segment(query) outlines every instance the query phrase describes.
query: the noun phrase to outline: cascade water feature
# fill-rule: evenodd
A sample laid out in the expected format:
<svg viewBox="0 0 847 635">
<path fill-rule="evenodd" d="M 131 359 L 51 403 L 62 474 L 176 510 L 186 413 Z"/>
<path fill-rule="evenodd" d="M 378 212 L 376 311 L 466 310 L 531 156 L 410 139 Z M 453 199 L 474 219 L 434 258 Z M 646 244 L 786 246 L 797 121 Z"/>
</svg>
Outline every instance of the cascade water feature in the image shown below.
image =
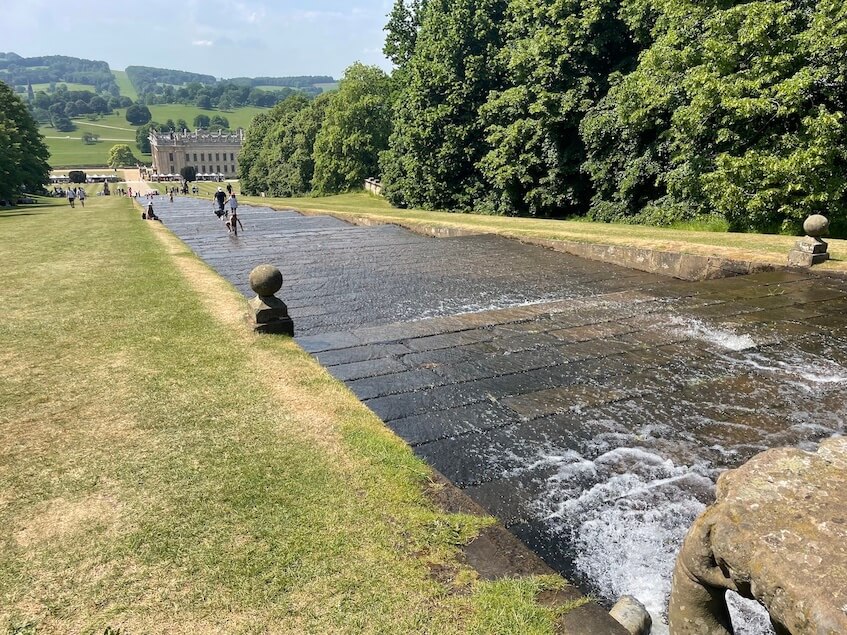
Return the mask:
<svg viewBox="0 0 847 635">
<path fill-rule="evenodd" d="M 790 445 L 810 449 L 822 438 L 842 433 L 847 415 L 847 282 L 779 272 L 701 283 L 686 283 L 593 262 L 489 236 L 441 239 L 419 237 L 394 226 L 358 228 L 339 221 L 241 205 L 245 233 L 229 238 L 207 203 L 178 198 L 173 205 L 156 203 L 159 215 L 197 254 L 252 298 L 246 276 L 257 263 L 270 262 L 281 267 L 287 282 L 280 294 L 294 319 L 299 343 L 355 392 L 423 457 L 502 521 L 552 565 L 609 604 L 626 592 L 645 602 L 654 617 L 654 633 L 665 633 L 664 615 L 675 553 L 691 521 L 712 499 L 716 474 L 770 447 Z M 736 601 L 740 634 L 768 633 L 767 618 L 745 601 Z"/>
<path fill-rule="evenodd" d="M 555 533 L 569 542 L 574 552 L 573 567 L 590 587 L 610 603 L 625 593 L 636 596 L 653 616 L 653 634 L 662 635 L 668 632 L 665 613 L 675 557 L 691 523 L 713 498 L 713 487 L 720 468 L 710 461 L 682 466 L 650 450 L 648 439 L 664 432 L 646 422 L 638 439 L 612 432 L 597 435 L 592 460 L 573 452 L 560 453 L 554 448 L 528 465 L 548 464 L 556 467 L 556 473 L 547 478 L 536 508 Z M 709 326 L 701 321 L 677 317 L 670 321 L 674 326 L 710 345 L 744 354 L 720 356 L 728 367 L 744 371 L 746 366 L 781 379 L 786 391 L 823 396 L 847 389 L 847 368 L 787 347 L 759 352 L 751 336 Z M 731 610 L 738 635 L 773 634 L 766 612 L 757 604 L 729 592 Z M 737 452 L 731 444 L 713 448 L 731 460 Z M 597 430 L 614 428 L 614 421 L 588 423 Z M 812 420 L 797 425 L 818 428 Z M 824 425 L 815 432 L 831 432 Z"/>
</svg>

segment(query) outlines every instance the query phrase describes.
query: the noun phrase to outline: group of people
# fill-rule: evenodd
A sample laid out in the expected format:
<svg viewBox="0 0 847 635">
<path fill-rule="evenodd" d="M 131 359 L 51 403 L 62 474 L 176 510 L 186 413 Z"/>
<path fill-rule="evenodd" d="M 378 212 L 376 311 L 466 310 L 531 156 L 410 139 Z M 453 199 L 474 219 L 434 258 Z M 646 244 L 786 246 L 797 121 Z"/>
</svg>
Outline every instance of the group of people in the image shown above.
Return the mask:
<svg viewBox="0 0 847 635">
<path fill-rule="evenodd" d="M 223 220 L 229 232 L 237 236 L 239 226 L 243 231 L 243 227 L 237 213 L 238 203 L 237 198 L 230 183 L 226 185 L 227 193 L 224 193 L 223 189 L 219 186 L 213 197 L 215 204 L 215 213 L 219 220 Z M 228 202 L 229 209 L 225 209 Z"/>
<path fill-rule="evenodd" d="M 76 201 L 79 201 L 81 207 L 84 207 L 86 195 L 85 189 L 81 187 L 69 187 L 65 194 L 71 208 L 74 208 Z"/>
<path fill-rule="evenodd" d="M 244 228 L 238 215 L 238 202 L 237 197 L 230 184 L 226 184 L 226 192 L 219 186 L 213 197 L 215 205 L 215 213 L 218 219 L 222 220 L 230 233 L 237 236 L 239 227 L 242 231 Z M 153 204 L 154 197 L 160 193 L 152 189 L 146 196 L 148 204 L 146 209 L 142 214 L 142 219 L 148 220 L 161 221 L 154 211 Z M 175 193 L 179 193 L 179 188 L 169 188 L 168 191 L 171 203 Z"/>
</svg>

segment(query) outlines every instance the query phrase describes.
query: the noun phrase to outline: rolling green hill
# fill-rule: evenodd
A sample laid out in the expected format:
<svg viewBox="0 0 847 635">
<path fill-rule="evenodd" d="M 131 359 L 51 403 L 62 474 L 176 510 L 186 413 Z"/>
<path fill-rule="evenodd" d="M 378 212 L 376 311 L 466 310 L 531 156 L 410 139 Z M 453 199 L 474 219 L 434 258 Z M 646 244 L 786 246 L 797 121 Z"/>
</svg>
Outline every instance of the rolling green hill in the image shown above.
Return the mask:
<svg viewBox="0 0 847 635">
<path fill-rule="evenodd" d="M 112 70 L 111 71 L 120 90 L 121 95 L 127 96 L 134 101 L 138 99 L 138 95 L 125 71 Z"/>
</svg>

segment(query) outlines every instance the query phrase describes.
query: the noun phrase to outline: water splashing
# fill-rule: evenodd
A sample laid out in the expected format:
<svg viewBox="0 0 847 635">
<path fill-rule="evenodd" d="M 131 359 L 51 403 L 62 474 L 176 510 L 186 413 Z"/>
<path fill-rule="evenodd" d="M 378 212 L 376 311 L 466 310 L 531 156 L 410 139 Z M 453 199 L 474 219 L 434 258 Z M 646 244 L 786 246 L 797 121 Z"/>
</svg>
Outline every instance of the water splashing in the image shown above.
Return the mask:
<svg viewBox="0 0 847 635">
<path fill-rule="evenodd" d="M 740 335 L 730 330 L 718 328 L 707 324 L 698 319 L 674 317 L 670 320 L 684 335 L 711 343 L 721 348 L 733 351 L 740 351 L 755 348 L 758 344 L 748 335 L 744 334 Z"/>
</svg>

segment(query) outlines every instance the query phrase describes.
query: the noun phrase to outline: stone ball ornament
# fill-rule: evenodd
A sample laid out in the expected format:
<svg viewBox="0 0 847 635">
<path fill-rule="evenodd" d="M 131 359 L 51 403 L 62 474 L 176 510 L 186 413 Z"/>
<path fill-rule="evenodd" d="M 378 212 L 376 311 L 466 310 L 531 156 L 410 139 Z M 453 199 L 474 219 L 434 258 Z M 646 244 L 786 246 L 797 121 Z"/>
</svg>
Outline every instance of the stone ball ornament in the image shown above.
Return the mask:
<svg viewBox="0 0 847 635">
<path fill-rule="evenodd" d="M 268 297 L 273 296 L 283 287 L 283 275 L 279 269 L 271 265 L 263 264 L 253 269 L 249 275 L 249 283 L 254 292 L 261 297 Z"/>
<path fill-rule="evenodd" d="M 807 235 L 811 237 L 816 238 L 826 235 L 828 231 L 830 223 L 828 219 L 824 216 L 819 214 L 815 214 L 808 217 L 803 224 L 803 228 Z"/>
</svg>

